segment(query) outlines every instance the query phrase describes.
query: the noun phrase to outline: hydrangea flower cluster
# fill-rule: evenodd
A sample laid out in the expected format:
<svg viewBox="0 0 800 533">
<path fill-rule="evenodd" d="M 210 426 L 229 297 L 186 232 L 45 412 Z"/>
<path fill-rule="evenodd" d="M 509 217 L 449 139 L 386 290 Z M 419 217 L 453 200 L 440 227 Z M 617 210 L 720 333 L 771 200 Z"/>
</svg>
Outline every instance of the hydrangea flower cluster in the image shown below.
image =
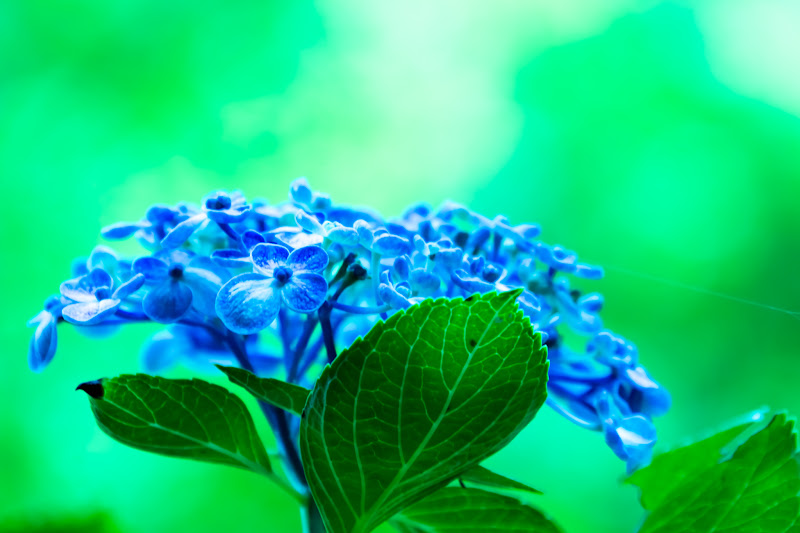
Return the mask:
<svg viewBox="0 0 800 533">
<path fill-rule="evenodd" d="M 603 276 L 602 268 L 580 262 L 574 252 L 538 241 L 539 227 L 531 224 L 513 225 L 504 217 L 487 218 L 460 205 L 448 202 L 436 210 L 425 204 L 412 206 L 399 219 L 385 219 L 370 210 L 334 205 L 326 194 L 314 192 L 303 177 L 291 183 L 289 201 L 274 206 L 259 200 L 248 203 L 241 193 L 214 192 L 199 205 L 152 206 L 140 222 L 114 224 L 101 231 L 106 240 L 137 239 L 149 253 L 127 260 L 102 246 L 74 265 L 74 278 L 64 282 L 29 325 L 36 327 L 28 357 L 32 369 L 39 372 L 54 358 L 57 324 L 65 320 L 87 331 L 104 330 L 130 322 L 150 321 L 168 325 L 148 341 L 143 350 L 145 370 L 157 373 L 179 362 L 197 364 L 238 362 L 244 368 L 306 386 L 312 384 L 321 368 L 377 321 L 426 298 L 465 297 L 475 293 L 523 289 L 517 301 L 549 349 L 548 404 L 576 424 L 603 433 L 610 448 L 633 469 L 647 462 L 657 436 L 651 419 L 668 411 L 670 398 L 639 363 L 635 345 L 604 327 L 599 314 L 604 302 L 600 293 L 583 293 L 570 287 L 570 276 L 595 281 Z M 281 418 L 267 414 L 273 424 L 281 424 Z M 583 346 L 574 346 L 579 338 L 587 339 Z"/>
</svg>

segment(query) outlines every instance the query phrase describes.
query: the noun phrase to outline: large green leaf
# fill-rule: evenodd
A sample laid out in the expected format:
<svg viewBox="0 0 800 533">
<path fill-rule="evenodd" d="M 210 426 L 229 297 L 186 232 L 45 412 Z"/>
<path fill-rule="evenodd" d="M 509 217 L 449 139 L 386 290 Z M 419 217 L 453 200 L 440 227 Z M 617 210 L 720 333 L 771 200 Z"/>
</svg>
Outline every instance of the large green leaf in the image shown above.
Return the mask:
<svg viewBox="0 0 800 533">
<path fill-rule="evenodd" d="M 279 408 L 300 416 L 311 391 L 300 386 L 271 378 L 261 378 L 246 370 L 234 367 L 216 366 L 225 373 L 232 382 L 243 387 L 255 397 Z"/>
<path fill-rule="evenodd" d="M 394 527 L 404 533 L 484 533 L 488 531 L 501 531 L 505 533 L 557 533 L 561 530 L 540 512 L 514 498 L 478 489 L 466 489 L 455 487 L 449 487 L 437 491 L 418 502 L 406 508 L 392 518 L 391 522 Z"/>
<path fill-rule="evenodd" d="M 522 483 L 496 473 L 479 465 L 465 471 L 460 475 L 460 479 L 464 482 L 470 482 L 481 486 L 494 488 L 502 490 L 522 491 L 529 492 L 536 494 L 542 494 L 541 491 Z"/>
<path fill-rule="evenodd" d="M 457 299 L 426 300 L 375 325 L 363 339 L 358 339 L 324 370 L 306 404 L 301 425 L 300 446 L 307 478 L 330 533 L 367 532 L 410 504 L 435 491 L 506 445 L 534 416 L 545 400 L 547 372 L 546 349 L 514 301 L 519 291 Z"/>
<path fill-rule="evenodd" d="M 704 456 L 708 456 L 712 443 L 718 445 L 716 456 L 720 457 L 720 448 L 725 446 L 745 429 L 740 426 L 726 432 L 724 437 L 708 439 L 697 446 L 668 452 L 693 467 L 692 473 L 679 467 L 680 483 L 670 484 L 670 471 L 664 467 L 674 463 L 671 458 L 665 458 L 644 469 L 638 479 L 630 480 L 640 485 L 643 496 L 651 510 L 640 531 L 644 533 L 734 533 L 796 533 L 800 531 L 798 520 L 800 513 L 800 463 L 797 452 L 794 422 L 780 414 L 773 417 L 768 425 L 751 436 L 728 457 L 710 463 Z M 659 477 L 669 485 L 668 493 L 661 493 L 658 484 Z M 654 468 L 658 475 L 644 475 L 648 468 Z M 655 498 L 647 500 L 648 494 L 654 490 Z"/>
<path fill-rule="evenodd" d="M 268 457 L 249 412 L 241 399 L 224 388 L 199 380 L 176 380 L 141 374 L 120 376 L 82 384 L 79 388 L 89 393 L 92 411 L 100 428 L 111 437 L 129 446 L 154 453 L 242 467 L 274 478 Z"/>
</svg>

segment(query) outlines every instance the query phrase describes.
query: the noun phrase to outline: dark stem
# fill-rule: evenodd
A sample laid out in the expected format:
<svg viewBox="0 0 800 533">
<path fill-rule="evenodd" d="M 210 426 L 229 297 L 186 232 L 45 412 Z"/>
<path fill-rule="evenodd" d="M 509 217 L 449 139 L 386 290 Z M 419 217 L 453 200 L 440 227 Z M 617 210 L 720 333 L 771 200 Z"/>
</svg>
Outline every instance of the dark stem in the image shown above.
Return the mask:
<svg viewBox="0 0 800 533">
<path fill-rule="evenodd" d="M 276 435 L 280 452 L 288 463 L 287 473 L 294 485 L 299 486 L 303 492 L 307 491 L 307 485 L 300 456 L 290 431 L 287 413 L 278 408 L 259 400 L 258 404 Z M 230 331 L 226 339 L 231 350 L 242 368 L 255 374 L 255 370 L 248 357 L 242 337 Z"/>
<path fill-rule="evenodd" d="M 337 355 L 330 318 L 331 315 L 332 305 L 326 300 L 319 309 L 318 314 L 323 337 L 328 359 L 328 362 L 333 362 Z"/>
<path fill-rule="evenodd" d="M 236 245 L 246 254 L 249 252 L 246 248 L 242 242 L 241 237 L 228 223 L 221 222 L 217 222 L 217 224 Z"/>
<path fill-rule="evenodd" d="M 312 315 L 309 315 L 306 320 L 303 331 L 295 346 L 294 353 L 287 375 L 287 382 L 294 383 L 298 377 L 298 370 L 300 362 L 307 348 L 311 336 L 316 328 L 318 322 L 317 318 Z"/>
</svg>

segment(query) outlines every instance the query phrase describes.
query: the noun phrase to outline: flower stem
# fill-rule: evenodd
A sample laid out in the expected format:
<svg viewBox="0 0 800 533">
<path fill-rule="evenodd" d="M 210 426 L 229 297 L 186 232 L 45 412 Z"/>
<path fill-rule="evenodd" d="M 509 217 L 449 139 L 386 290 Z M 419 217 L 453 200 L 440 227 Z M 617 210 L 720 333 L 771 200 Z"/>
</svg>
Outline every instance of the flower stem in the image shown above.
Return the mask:
<svg viewBox="0 0 800 533">
<path fill-rule="evenodd" d="M 292 438 L 286 413 L 278 408 L 259 400 L 258 404 L 276 435 L 281 454 L 289 465 L 286 471 L 294 485 L 303 492 L 307 491 L 307 484 L 298 449 Z M 255 374 L 255 370 L 248 357 L 242 337 L 230 331 L 226 338 L 228 345 L 242 368 Z"/>
<path fill-rule="evenodd" d="M 378 307 L 369 307 L 355 306 L 344 304 L 337 302 L 332 302 L 332 307 L 343 311 L 355 314 L 380 314 L 391 310 L 391 306 L 385 305 Z"/>
<path fill-rule="evenodd" d="M 379 293 L 380 279 L 381 255 L 373 251 L 371 256 L 370 273 L 372 280 L 372 286 L 375 299 L 376 305 L 380 306 L 382 302 L 381 302 Z"/>
<path fill-rule="evenodd" d="M 318 315 L 328 359 L 329 362 L 333 362 L 337 355 L 330 318 L 332 307 L 330 303 L 326 301 L 321 306 L 318 311 Z"/>
<path fill-rule="evenodd" d="M 310 338 L 318 323 L 317 318 L 312 315 L 309 315 L 306 320 L 303 331 L 295 346 L 294 353 L 287 375 L 287 382 L 294 383 L 298 377 L 298 370 L 300 362 L 308 346 Z"/>
</svg>

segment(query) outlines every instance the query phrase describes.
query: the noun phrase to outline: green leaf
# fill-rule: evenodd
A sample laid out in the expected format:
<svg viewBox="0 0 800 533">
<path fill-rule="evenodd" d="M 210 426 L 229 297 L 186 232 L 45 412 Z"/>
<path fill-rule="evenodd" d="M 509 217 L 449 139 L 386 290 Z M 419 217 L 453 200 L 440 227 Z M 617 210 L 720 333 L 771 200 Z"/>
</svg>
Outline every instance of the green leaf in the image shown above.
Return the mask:
<svg viewBox="0 0 800 533">
<path fill-rule="evenodd" d="M 542 492 L 532 487 L 504 476 L 496 473 L 482 466 L 478 465 L 463 472 L 460 477 L 463 482 L 470 482 L 481 486 L 507 490 L 525 491 L 537 494 L 542 494 Z"/>
<path fill-rule="evenodd" d="M 519 290 L 501 294 L 491 293 L 463 299 L 426 300 L 379 323 L 362 339 L 358 339 L 324 370 L 306 404 L 300 431 L 300 445 L 306 476 L 330 533 L 368 532 L 408 505 L 443 487 L 457 476 L 502 448 L 530 422 L 545 400 L 547 373 L 546 348 L 514 302 Z"/>
<path fill-rule="evenodd" d="M 272 378 L 261 378 L 246 370 L 234 367 L 215 366 L 227 375 L 231 382 L 243 387 L 255 397 L 270 404 L 300 416 L 311 391 L 303 387 Z"/>
<path fill-rule="evenodd" d="M 641 499 L 642 506 L 646 509 L 653 509 L 662 503 L 663 499 L 682 483 L 685 479 L 718 463 L 722 457 L 721 450 L 754 425 L 756 421 L 750 421 L 720 432 L 710 437 L 687 446 L 675 449 L 667 453 L 663 453 L 655 457 L 649 466 L 638 470 L 631 475 L 625 482 L 642 488 Z"/>
<path fill-rule="evenodd" d="M 690 472 L 681 467 L 679 484 L 670 483 L 668 492 L 660 494 L 655 473 L 669 481 L 670 472 L 663 465 L 675 464 L 673 458 L 665 458 L 644 469 L 655 468 L 654 472 L 639 477 L 637 484 L 641 483 L 643 498 L 654 489 L 655 497 L 648 501 L 651 510 L 639 532 L 701 533 L 712 532 L 784 533 L 800 531 L 798 519 L 800 515 L 800 462 L 797 451 L 794 423 L 782 413 L 773 417 L 768 425 L 751 436 L 728 457 L 720 461 L 709 461 L 713 446 L 717 445 L 717 459 L 721 454 L 719 449 L 746 429 L 741 426 L 690 447 L 668 452 L 694 466 Z"/>
<path fill-rule="evenodd" d="M 176 380 L 141 374 L 136 374 L 85 383 L 78 387 L 89 394 L 92 411 L 100 428 L 111 437 L 129 446 L 149 452 L 235 466 L 273 477 L 271 466 L 250 414 L 242 400 L 224 388 L 199 380 Z"/>
<path fill-rule="evenodd" d="M 514 498 L 478 489 L 466 489 L 455 487 L 450 487 L 439 490 L 420 501 L 406 508 L 392 518 L 391 524 L 404 533 L 484 533 L 488 531 L 501 531 L 505 533 L 557 533 L 561 530 L 540 512 Z"/>
</svg>

